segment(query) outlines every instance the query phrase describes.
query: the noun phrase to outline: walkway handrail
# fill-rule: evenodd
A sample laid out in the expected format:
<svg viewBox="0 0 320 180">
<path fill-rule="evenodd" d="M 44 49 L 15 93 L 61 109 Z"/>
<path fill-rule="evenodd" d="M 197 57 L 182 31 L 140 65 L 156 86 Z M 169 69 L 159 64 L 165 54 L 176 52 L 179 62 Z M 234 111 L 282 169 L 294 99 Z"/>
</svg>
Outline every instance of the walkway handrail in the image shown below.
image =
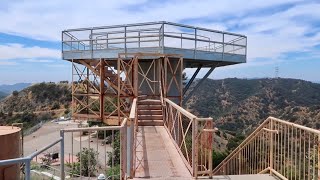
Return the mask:
<svg viewBox="0 0 320 180">
<path fill-rule="evenodd" d="M 245 174 L 269 173 L 276 176 L 281 179 L 318 179 L 320 176 L 318 169 L 320 157 L 320 131 L 300 125 L 272 117 L 269 117 L 233 151 L 212 171 L 216 175 L 221 175 L 226 174 L 230 175 Z"/>
<path fill-rule="evenodd" d="M 212 118 L 199 118 L 181 107 L 169 99 L 164 97 L 164 126 L 171 138 L 173 142 L 183 161 L 190 172 L 194 177 L 201 175 L 209 175 L 209 177 L 212 177 L 212 149 L 213 133 L 214 131 L 213 126 L 213 122 Z"/>
<path fill-rule="evenodd" d="M 131 156 L 130 159 L 130 167 L 129 171 L 130 177 L 134 177 L 136 164 L 135 160 L 136 158 L 136 143 L 138 127 L 138 107 L 137 98 L 134 98 L 132 104 L 129 116 L 130 122 L 130 131 L 131 135 L 130 144 L 128 144 L 128 147 L 130 147 Z"/>
</svg>

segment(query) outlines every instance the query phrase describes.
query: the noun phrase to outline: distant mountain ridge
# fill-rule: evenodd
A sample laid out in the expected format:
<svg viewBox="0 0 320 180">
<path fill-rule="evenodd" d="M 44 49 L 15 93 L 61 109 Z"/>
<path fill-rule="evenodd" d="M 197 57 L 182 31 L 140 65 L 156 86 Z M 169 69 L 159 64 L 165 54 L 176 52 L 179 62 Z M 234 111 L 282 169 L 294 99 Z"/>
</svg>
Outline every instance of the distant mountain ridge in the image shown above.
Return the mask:
<svg viewBox="0 0 320 180">
<path fill-rule="evenodd" d="M 20 91 L 31 85 L 31 83 L 17 83 L 15 84 L 10 85 L 4 84 L 0 85 L 0 91 L 5 93 L 10 94 L 14 91 Z"/>
<path fill-rule="evenodd" d="M 185 107 L 198 116 L 209 117 L 213 117 L 214 121 L 218 128 L 231 132 L 245 134 L 255 128 L 269 116 L 273 116 L 299 124 L 318 129 L 320 128 L 320 84 L 310 82 L 302 80 L 278 78 L 274 79 L 269 78 L 261 79 L 244 79 L 228 78 L 230 79 L 217 80 L 207 79 L 187 103 Z"/>
<path fill-rule="evenodd" d="M 27 111 L 31 112 L 36 111 L 41 111 L 55 109 L 63 108 L 63 106 L 68 106 L 71 102 L 71 89 L 69 84 L 61 83 L 46 83 L 42 83 L 34 84 L 20 91 L 16 94 L 11 95 L 1 101 L 0 102 L 0 109 L 6 113 L 11 112 L 23 112 Z"/>
<path fill-rule="evenodd" d="M 8 97 L 8 93 L 7 93 L 0 91 L 0 100 L 6 97 L 7 95 Z"/>
</svg>

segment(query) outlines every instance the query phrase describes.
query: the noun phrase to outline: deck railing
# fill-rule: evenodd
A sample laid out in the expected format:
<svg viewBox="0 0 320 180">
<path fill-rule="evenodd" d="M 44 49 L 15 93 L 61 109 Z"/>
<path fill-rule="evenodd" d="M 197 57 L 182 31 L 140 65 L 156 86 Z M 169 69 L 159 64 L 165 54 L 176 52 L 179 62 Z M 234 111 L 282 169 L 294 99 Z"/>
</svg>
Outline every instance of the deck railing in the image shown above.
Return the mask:
<svg viewBox="0 0 320 180">
<path fill-rule="evenodd" d="M 299 180 L 304 179 L 319 179 L 320 140 L 320 131 L 303 126 L 278 119 L 277 118 L 269 117 L 223 161 L 213 170 L 214 175 L 229 175 L 248 174 L 269 173 L 276 176 L 281 179 Z"/>
<path fill-rule="evenodd" d="M 200 51 L 217 52 L 225 54 L 233 54 L 246 55 L 247 37 L 243 35 L 203 28 L 162 21 L 163 22 L 155 22 L 132 24 L 88 28 L 70 29 L 62 32 L 62 52 L 73 51 L 89 51 L 109 49 L 122 49 L 124 53 L 130 52 L 127 49 L 138 49 L 146 47 L 153 47 L 163 49 L 164 47 L 168 47 L 184 49 L 191 49 L 195 51 Z"/>
<path fill-rule="evenodd" d="M 214 131 L 213 126 L 213 122 L 212 118 L 199 118 L 189 112 L 168 99 L 164 97 L 164 125 L 181 157 L 191 174 L 195 177 L 206 175 L 212 176 L 212 149 L 213 133 Z"/>
</svg>

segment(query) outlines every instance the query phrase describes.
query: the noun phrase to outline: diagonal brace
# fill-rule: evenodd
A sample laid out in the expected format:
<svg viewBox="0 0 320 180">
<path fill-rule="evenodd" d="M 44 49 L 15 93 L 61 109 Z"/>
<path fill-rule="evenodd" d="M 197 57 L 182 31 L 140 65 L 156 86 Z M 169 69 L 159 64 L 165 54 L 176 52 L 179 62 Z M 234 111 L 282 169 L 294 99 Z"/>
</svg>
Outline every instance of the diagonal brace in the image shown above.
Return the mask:
<svg viewBox="0 0 320 180">
<path fill-rule="evenodd" d="M 214 67 L 211 67 L 205 75 L 197 84 L 187 96 L 183 99 L 183 103 L 181 104 L 185 104 L 188 100 L 199 87 L 207 78 L 212 72 L 216 67 L 217 66 L 212 66 Z"/>
<path fill-rule="evenodd" d="M 184 88 L 183 91 L 183 95 L 185 95 L 185 94 L 188 90 L 190 86 L 196 77 L 200 70 L 201 70 L 202 66 L 199 66 L 196 70 L 194 74 L 193 74 L 191 78 L 187 84 Z"/>
</svg>

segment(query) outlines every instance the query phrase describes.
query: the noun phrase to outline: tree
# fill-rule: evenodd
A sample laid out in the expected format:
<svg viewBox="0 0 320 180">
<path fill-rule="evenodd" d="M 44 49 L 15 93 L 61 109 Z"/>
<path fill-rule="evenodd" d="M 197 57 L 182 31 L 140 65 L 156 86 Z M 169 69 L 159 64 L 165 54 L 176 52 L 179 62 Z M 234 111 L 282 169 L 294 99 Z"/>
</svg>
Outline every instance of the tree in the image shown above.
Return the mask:
<svg viewBox="0 0 320 180">
<path fill-rule="evenodd" d="M 227 153 L 225 152 L 218 152 L 214 150 L 213 151 L 212 157 L 213 161 L 213 168 L 217 167 L 227 156 Z"/>
<path fill-rule="evenodd" d="M 18 96 L 19 92 L 15 90 L 15 91 L 12 92 L 13 97 L 14 96 Z"/>
<path fill-rule="evenodd" d="M 183 71 L 182 76 L 183 85 L 185 85 L 187 82 L 188 78 L 185 71 L 184 73 Z"/>
<path fill-rule="evenodd" d="M 118 131 L 116 134 L 115 132 L 114 142 L 112 144 L 113 152 L 108 152 L 108 165 L 111 166 L 112 166 L 112 161 L 114 161 L 113 165 L 119 165 L 120 163 L 120 136 Z"/>
<path fill-rule="evenodd" d="M 98 162 L 97 160 L 98 152 L 94 151 L 94 149 L 90 148 L 83 148 L 81 151 L 76 154 L 76 156 L 78 160 L 78 162 L 74 163 L 70 163 L 66 165 L 71 168 L 72 168 L 71 171 L 72 174 L 76 174 L 79 175 L 80 173 L 80 171 L 83 176 L 95 176 L 96 168 Z M 80 167 L 80 163 L 81 165 L 81 170 Z"/>
<path fill-rule="evenodd" d="M 60 107 L 60 106 L 58 102 L 54 102 L 54 103 L 51 109 L 54 110 L 55 109 L 59 109 Z"/>
<path fill-rule="evenodd" d="M 111 168 L 107 169 L 106 173 L 108 177 L 109 178 L 113 177 L 113 179 L 118 180 L 120 179 L 120 172 L 121 174 L 120 167 L 120 136 L 118 131 L 115 135 L 113 145 L 112 143 L 113 153 L 108 151 L 108 165 Z"/>
</svg>

